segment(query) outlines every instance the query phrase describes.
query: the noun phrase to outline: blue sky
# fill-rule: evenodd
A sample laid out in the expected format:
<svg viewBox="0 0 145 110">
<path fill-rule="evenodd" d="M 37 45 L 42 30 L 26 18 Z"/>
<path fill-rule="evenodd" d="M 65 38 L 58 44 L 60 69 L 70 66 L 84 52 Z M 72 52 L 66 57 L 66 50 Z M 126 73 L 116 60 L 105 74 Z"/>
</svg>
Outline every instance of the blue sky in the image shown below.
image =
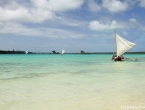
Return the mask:
<svg viewBox="0 0 145 110">
<path fill-rule="evenodd" d="M 53 50 L 60 52 L 62 48 L 67 52 L 80 52 L 80 50 L 84 50 L 86 52 L 110 52 L 114 50 L 113 46 L 114 34 L 115 29 L 119 35 L 132 42 L 138 44 L 134 48 L 129 51 L 145 51 L 145 0 L 0 0 L 0 50 L 24 50 L 35 52 L 50 52 Z"/>
</svg>

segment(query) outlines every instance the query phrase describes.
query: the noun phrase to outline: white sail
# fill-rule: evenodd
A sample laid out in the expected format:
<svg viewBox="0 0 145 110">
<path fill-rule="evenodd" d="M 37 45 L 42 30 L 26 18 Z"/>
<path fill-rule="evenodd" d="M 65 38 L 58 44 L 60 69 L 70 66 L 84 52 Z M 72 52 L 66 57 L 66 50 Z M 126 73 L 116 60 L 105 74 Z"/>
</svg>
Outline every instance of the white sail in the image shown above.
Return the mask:
<svg viewBox="0 0 145 110">
<path fill-rule="evenodd" d="M 117 34 L 115 35 L 116 39 L 116 55 L 119 56 L 120 56 L 127 51 L 136 45 L 136 44 L 129 41 L 121 37 Z"/>
<path fill-rule="evenodd" d="M 66 51 L 62 49 L 62 56 L 65 52 Z"/>
<path fill-rule="evenodd" d="M 29 53 L 27 52 L 29 51 L 25 51 L 25 54 Z"/>
</svg>

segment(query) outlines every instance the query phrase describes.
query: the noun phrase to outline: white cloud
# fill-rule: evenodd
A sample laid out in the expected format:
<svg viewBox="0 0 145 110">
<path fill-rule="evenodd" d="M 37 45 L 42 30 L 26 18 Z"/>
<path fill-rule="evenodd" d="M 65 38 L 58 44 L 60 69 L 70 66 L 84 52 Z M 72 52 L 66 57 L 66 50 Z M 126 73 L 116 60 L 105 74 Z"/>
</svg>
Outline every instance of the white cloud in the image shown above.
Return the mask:
<svg viewBox="0 0 145 110">
<path fill-rule="evenodd" d="M 127 26 L 123 23 L 118 23 L 114 20 L 109 23 L 105 24 L 101 23 L 98 21 L 94 21 L 90 22 L 89 28 L 92 30 L 105 30 L 116 29 L 127 28 Z"/>
<path fill-rule="evenodd" d="M 42 22 L 48 19 L 51 19 L 55 17 L 55 14 L 48 10 L 36 9 L 33 8 L 33 9 L 28 10 L 28 9 L 24 7 L 20 7 L 14 10 L 4 9 L 0 7 L 0 12 L 1 18 L 0 16 L 0 21 L 10 21 L 8 20 L 15 21 L 30 22 Z"/>
<path fill-rule="evenodd" d="M 6 22 L 0 22 L 0 25 L 1 29 L 0 33 L 9 34 L 22 35 L 27 35 L 31 34 L 32 35 L 31 31 L 33 31 L 31 29 L 23 25 L 18 23 Z M 35 34 L 37 35 L 38 34 L 36 30 Z"/>
<path fill-rule="evenodd" d="M 127 2 L 123 2 L 118 0 L 105 0 L 101 1 L 103 2 L 102 6 L 107 9 L 111 12 L 115 13 L 125 11 L 128 9 L 128 5 Z"/>
<path fill-rule="evenodd" d="M 63 11 L 74 10 L 80 8 L 84 1 L 84 0 L 51 0 L 30 0 L 28 4 L 21 2 L 23 3 L 21 3 L 16 0 L 15 1 L 3 2 L 0 5 L 0 12 L 1 18 L 0 16 L 0 21 L 8 21 L 31 22 L 43 22 L 47 20 L 51 20 L 56 18 L 56 14 L 54 13 Z"/>
<path fill-rule="evenodd" d="M 88 4 L 90 12 L 91 11 L 95 11 L 93 12 L 100 11 L 101 10 L 101 6 L 100 6 L 93 0 L 88 0 Z"/>
<path fill-rule="evenodd" d="M 130 18 L 129 21 L 133 23 L 137 22 L 136 21 L 136 19 L 134 18 Z"/>
<path fill-rule="evenodd" d="M 78 33 L 73 31 L 61 29 L 55 28 L 38 27 L 32 28 L 28 27 L 18 23 L 6 22 L 0 22 L 0 29 L 1 29 L 0 33 L 5 34 L 11 34 L 21 36 L 33 36 L 42 37 L 57 38 L 81 38 L 86 36 L 83 34 Z"/>
<path fill-rule="evenodd" d="M 12 2 L 12 4 L 7 4 L 2 6 L 4 7 L 0 6 L 0 12 L 1 18 L 0 16 L 0 21 L 14 21 L 29 22 L 42 22 L 46 20 L 51 19 L 55 17 L 55 13 L 51 12 L 53 11 L 48 10 L 40 9 L 32 7 L 31 8 L 24 6 L 21 5 L 15 2 Z"/>
<path fill-rule="evenodd" d="M 50 1 L 46 0 L 31 0 L 31 1 L 37 8 L 48 9 L 52 11 L 57 11 L 58 12 L 63 11 L 74 10 L 80 8 L 81 6 L 84 2 L 84 0 L 48 0 Z"/>
<path fill-rule="evenodd" d="M 145 9 L 145 0 L 140 0 L 139 6 L 144 7 Z"/>
</svg>

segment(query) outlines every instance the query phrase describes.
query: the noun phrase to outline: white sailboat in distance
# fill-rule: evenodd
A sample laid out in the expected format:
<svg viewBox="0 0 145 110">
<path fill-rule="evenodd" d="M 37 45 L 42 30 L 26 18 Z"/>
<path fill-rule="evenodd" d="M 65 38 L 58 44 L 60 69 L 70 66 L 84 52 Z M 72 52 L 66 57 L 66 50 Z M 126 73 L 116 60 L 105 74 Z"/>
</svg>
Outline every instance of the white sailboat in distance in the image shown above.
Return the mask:
<svg viewBox="0 0 145 110">
<path fill-rule="evenodd" d="M 25 51 L 25 54 L 28 54 L 28 51 Z"/>
<path fill-rule="evenodd" d="M 123 54 L 129 50 L 129 49 L 133 48 L 136 44 L 129 41 L 125 39 L 120 36 L 115 32 L 115 39 L 116 51 L 116 55 L 114 56 L 113 54 L 112 59 L 112 60 L 119 61 L 124 60 L 125 59 L 123 55 Z"/>
<path fill-rule="evenodd" d="M 65 50 L 63 48 L 61 54 L 62 56 L 65 52 Z"/>
</svg>

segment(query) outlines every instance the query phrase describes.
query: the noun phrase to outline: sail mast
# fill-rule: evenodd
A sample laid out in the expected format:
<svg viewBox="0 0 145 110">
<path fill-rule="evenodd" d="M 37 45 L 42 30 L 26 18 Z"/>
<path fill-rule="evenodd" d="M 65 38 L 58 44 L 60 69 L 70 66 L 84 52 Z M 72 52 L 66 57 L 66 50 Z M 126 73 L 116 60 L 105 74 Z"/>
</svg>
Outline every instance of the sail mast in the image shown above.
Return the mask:
<svg viewBox="0 0 145 110">
<path fill-rule="evenodd" d="M 116 29 L 115 32 L 115 36 L 114 34 L 115 39 L 115 43 L 116 49 L 116 56 L 117 54 L 117 47 L 116 36 Z"/>
</svg>

